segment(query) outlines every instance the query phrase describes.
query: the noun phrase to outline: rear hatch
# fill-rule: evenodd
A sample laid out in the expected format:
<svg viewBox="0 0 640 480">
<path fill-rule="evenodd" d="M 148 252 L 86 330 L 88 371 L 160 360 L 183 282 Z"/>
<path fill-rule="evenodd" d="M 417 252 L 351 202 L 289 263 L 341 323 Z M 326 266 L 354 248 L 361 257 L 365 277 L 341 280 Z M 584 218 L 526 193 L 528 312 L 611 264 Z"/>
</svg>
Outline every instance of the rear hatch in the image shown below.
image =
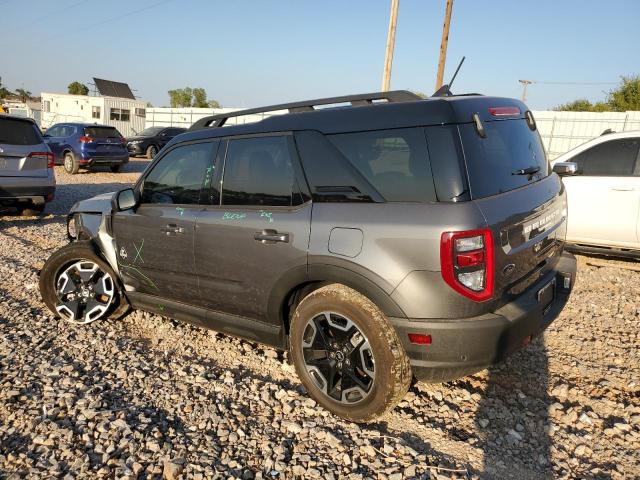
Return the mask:
<svg viewBox="0 0 640 480">
<path fill-rule="evenodd" d="M 494 237 L 494 298 L 507 301 L 521 293 L 556 265 L 564 243 L 566 227 L 566 198 L 561 180 L 551 170 L 532 116 L 525 115 L 521 108 L 507 109 L 489 110 L 486 114 L 474 116 L 477 122 L 458 126 L 463 146 L 471 198 L 479 206 Z"/>
<path fill-rule="evenodd" d="M 129 155 L 126 147 L 124 138 L 116 128 L 107 126 L 92 126 L 90 127 L 85 127 L 85 136 L 91 138 L 91 141 L 85 144 L 86 151 L 90 156 L 105 157 L 120 157 Z"/>
<path fill-rule="evenodd" d="M 42 154 L 50 151 L 43 139 L 37 127 L 32 121 L 0 116 L 0 177 L 47 177 L 47 156 Z"/>
</svg>

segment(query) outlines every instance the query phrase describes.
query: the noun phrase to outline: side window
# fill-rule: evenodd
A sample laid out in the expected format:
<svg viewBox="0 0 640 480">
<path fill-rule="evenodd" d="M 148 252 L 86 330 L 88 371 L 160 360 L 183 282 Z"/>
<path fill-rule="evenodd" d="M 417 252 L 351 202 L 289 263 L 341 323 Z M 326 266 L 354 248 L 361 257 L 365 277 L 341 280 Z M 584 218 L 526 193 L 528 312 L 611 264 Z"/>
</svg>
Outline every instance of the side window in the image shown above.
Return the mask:
<svg viewBox="0 0 640 480">
<path fill-rule="evenodd" d="M 608 141 L 597 145 L 581 153 L 575 157 L 573 161 L 578 164 L 578 173 L 584 176 L 629 176 L 633 175 L 637 157 L 640 147 L 640 139 L 621 139 Z"/>
<path fill-rule="evenodd" d="M 292 155 L 289 148 L 289 139 L 285 136 L 264 137 L 229 140 L 224 170 L 224 176 L 222 186 L 222 205 L 287 206 L 302 204 L 302 199 L 295 179 Z"/>
<path fill-rule="evenodd" d="M 173 149 L 163 156 L 144 179 L 141 189 L 141 203 L 152 204 L 198 204 L 202 187 L 205 180 L 211 176 L 213 168 L 213 159 L 219 142 L 208 142 L 180 146 Z"/>
<path fill-rule="evenodd" d="M 430 167 L 424 130 L 417 128 L 404 129 L 384 130 L 332 135 L 328 137 L 340 151 L 352 164 L 379 192 L 388 202 L 430 202 L 436 200 L 434 185 Z"/>
<path fill-rule="evenodd" d="M 47 129 L 45 133 L 50 137 L 56 137 L 60 135 L 60 126 L 54 126 L 48 129 Z"/>
</svg>

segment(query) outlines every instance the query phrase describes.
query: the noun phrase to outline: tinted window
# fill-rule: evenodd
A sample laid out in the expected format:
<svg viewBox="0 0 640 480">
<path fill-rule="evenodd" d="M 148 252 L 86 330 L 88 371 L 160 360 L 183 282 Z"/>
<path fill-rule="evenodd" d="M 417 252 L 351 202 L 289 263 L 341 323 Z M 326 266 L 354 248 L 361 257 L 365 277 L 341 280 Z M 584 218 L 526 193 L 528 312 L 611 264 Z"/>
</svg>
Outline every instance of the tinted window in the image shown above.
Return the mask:
<svg viewBox="0 0 640 480">
<path fill-rule="evenodd" d="M 222 204 L 229 205 L 290 206 L 301 203 L 299 194 L 293 195 L 298 189 L 294 188 L 295 178 L 291 155 L 287 136 L 229 140 L 224 170 Z"/>
<path fill-rule="evenodd" d="M 30 122 L 0 117 L 0 144 L 23 145 L 36 145 L 42 142 L 41 137 L 35 125 Z"/>
<path fill-rule="evenodd" d="M 52 137 L 56 137 L 61 135 L 62 130 L 61 126 L 56 125 L 51 127 L 47 129 L 45 133 L 49 136 Z"/>
<path fill-rule="evenodd" d="M 488 121 L 483 123 L 487 137 L 483 138 L 477 133 L 474 124 L 464 124 L 459 127 L 461 135 L 471 192 L 474 198 L 480 198 L 494 195 L 515 189 L 548 176 L 549 172 L 549 167 L 545 152 L 537 132 L 530 130 L 524 119 L 514 120 Z M 532 174 L 517 175 L 518 171 L 531 168 L 539 170 Z"/>
<path fill-rule="evenodd" d="M 171 128 L 167 130 L 168 135 L 172 137 L 184 132 L 185 130 L 186 129 L 176 128 Z"/>
<path fill-rule="evenodd" d="M 168 204 L 195 204 L 199 203 L 200 192 L 205 178 L 211 175 L 213 168 L 213 156 L 218 143 L 200 143 L 176 147 L 162 157 L 143 181 L 141 203 Z"/>
<path fill-rule="evenodd" d="M 425 136 L 422 129 L 413 128 L 332 135 L 328 137 L 340 151 L 376 189 L 388 201 L 424 202 L 435 201 L 434 186 L 428 156 Z"/>
<path fill-rule="evenodd" d="M 63 125 L 58 127 L 58 130 L 56 136 L 63 137 L 69 137 L 75 134 L 76 132 L 76 128 L 72 126 L 68 125 Z"/>
<path fill-rule="evenodd" d="M 599 144 L 587 150 L 576 156 L 573 160 L 578 166 L 578 174 L 586 176 L 629 176 L 633 175 L 636 160 L 640 145 L 640 139 L 622 139 L 618 140 L 613 140 Z"/>
<path fill-rule="evenodd" d="M 85 134 L 91 137 L 96 138 L 118 138 L 123 137 L 118 130 L 112 127 L 85 127 Z"/>
<path fill-rule="evenodd" d="M 163 127 L 152 127 L 145 129 L 136 135 L 141 136 L 154 136 L 161 132 L 163 129 Z"/>
</svg>

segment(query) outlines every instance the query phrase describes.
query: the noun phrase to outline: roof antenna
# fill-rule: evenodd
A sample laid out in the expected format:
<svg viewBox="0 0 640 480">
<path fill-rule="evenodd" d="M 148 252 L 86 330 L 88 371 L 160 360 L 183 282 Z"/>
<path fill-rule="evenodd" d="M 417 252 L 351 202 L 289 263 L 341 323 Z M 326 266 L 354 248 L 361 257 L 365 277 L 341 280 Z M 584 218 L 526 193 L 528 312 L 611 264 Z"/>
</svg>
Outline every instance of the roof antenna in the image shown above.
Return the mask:
<svg viewBox="0 0 640 480">
<path fill-rule="evenodd" d="M 450 88 L 454 81 L 466 57 L 463 56 L 454 73 L 449 83 L 441 86 L 431 97 L 444 97 L 452 95 Z"/>
</svg>

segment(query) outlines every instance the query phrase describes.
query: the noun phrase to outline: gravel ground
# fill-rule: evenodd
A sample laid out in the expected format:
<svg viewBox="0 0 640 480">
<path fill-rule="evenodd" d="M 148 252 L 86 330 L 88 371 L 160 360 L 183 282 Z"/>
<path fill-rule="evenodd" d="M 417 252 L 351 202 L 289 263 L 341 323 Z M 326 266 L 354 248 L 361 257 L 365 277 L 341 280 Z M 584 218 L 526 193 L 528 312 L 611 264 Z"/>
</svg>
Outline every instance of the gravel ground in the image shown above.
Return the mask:
<svg viewBox="0 0 640 480">
<path fill-rule="evenodd" d="M 98 172 L 68 176 L 57 166 L 57 196 L 43 219 L 0 216 L 0 477 L 8 478 L 377 478 L 639 478 L 640 466 L 640 272 L 619 268 L 640 263 L 607 260 L 604 267 L 589 266 L 590 257 L 579 257 L 579 279 L 569 305 L 543 337 L 499 367 L 443 385 L 416 385 L 392 414 L 380 423 L 363 426 L 347 423 L 318 408 L 305 393 L 286 357 L 272 349 L 138 311 L 119 321 L 103 321 L 77 328 L 52 317 L 40 300 L 37 285 L 37 271 L 52 252 L 66 242 L 63 218 L 74 201 L 131 184 L 148 163 L 133 160 L 122 173 Z"/>
</svg>

